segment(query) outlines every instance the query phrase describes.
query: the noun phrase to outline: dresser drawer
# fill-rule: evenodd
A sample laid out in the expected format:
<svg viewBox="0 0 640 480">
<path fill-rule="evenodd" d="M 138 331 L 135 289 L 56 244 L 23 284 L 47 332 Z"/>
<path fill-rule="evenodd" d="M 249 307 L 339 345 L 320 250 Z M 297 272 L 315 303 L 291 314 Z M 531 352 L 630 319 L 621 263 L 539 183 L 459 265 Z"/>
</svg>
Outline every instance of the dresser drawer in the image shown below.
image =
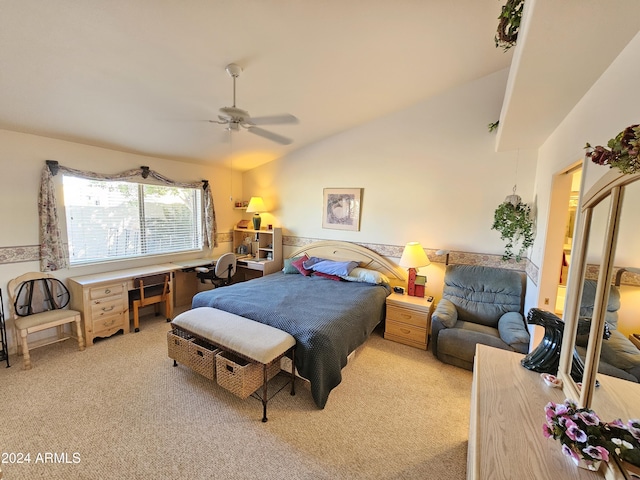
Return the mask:
<svg viewBox="0 0 640 480">
<path fill-rule="evenodd" d="M 113 299 L 109 299 L 103 300 L 99 302 L 93 303 L 92 301 L 91 310 L 91 315 L 93 319 L 122 313 L 125 309 L 122 298 L 117 298 Z"/>
<path fill-rule="evenodd" d="M 121 297 L 125 291 L 124 284 L 114 284 L 105 286 L 91 288 L 89 293 L 89 297 L 92 301 L 101 299 L 109 297 Z"/>
<path fill-rule="evenodd" d="M 419 327 L 403 323 L 399 323 L 392 320 L 390 321 L 387 317 L 385 332 L 385 339 L 387 337 L 406 340 L 412 343 L 418 344 L 424 348 L 426 348 L 427 338 L 427 332 L 425 327 Z"/>
<path fill-rule="evenodd" d="M 429 319 L 429 315 L 430 314 L 406 308 L 397 307 L 392 305 L 387 305 L 386 314 L 386 318 L 387 322 L 392 321 L 398 322 L 412 326 L 420 327 L 425 330 Z"/>
<path fill-rule="evenodd" d="M 120 313 L 114 314 L 93 319 L 92 325 L 93 329 L 93 337 L 109 336 L 119 330 L 124 328 L 124 316 L 121 311 Z"/>
</svg>

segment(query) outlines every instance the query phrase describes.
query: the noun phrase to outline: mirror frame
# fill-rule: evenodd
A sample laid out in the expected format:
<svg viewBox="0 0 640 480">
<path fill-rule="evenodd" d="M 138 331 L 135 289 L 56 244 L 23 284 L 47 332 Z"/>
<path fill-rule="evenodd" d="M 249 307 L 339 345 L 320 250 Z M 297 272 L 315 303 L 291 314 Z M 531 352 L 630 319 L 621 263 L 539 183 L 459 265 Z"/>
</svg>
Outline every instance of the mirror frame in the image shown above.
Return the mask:
<svg viewBox="0 0 640 480">
<path fill-rule="evenodd" d="M 574 253 L 569 271 L 564 320 L 565 324 L 558 375 L 563 380 L 563 392 L 567 398 L 577 399 L 580 406 L 590 408 L 595 389 L 605 323 L 606 308 L 613 273 L 617 236 L 625 186 L 640 179 L 640 173 L 630 174 L 623 174 L 617 169 L 612 169 L 598 180 L 581 198 L 578 210 L 578 225 L 573 248 Z M 598 281 L 584 369 L 582 386 L 580 389 L 570 375 L 580 310 L 580 306 L 587 264 L 588 241 L 591 224 L 593 208 L 609 197 L 610 202 L 602 254 L 602 262 L 598 275 Z"/>
</svg>

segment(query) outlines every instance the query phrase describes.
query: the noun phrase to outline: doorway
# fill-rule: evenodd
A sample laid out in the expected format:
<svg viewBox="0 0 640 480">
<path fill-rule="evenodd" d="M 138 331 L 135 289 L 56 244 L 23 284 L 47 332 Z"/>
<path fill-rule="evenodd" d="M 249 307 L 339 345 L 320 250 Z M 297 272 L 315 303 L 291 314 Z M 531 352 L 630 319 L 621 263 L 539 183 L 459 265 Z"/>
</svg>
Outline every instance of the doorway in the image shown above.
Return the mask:
<svg viewBox="0 0 640 480">
<path fill-rule="evenodd" d="M 557 313 L 560 317 L 564 308 L 564 297 L 566 286 L 568 268 L 571 260 L 571 251 L 579 198 L 582 175 L 582 162 L 580 161 L 554 175 L 552 180 L 548 218 L 548 226 L 546 234 L 543 258 L 540 271 L 539 284 L 538 308 Z"/>
<path fill-rule="evenodd" d="M 564 240 L 563 238 L 562 258 L 556 299 L 555 304 L 555 312 L 558 316 L 562 317 L 566 295 L 566 289 L 569 266 L 571 262 L 571 256 L 573 240 L 576 225 L 576 221 L 582 175 L 582 167 L 572 172 L 567 174 L 571 176 L 571 188 L 569 194 L 569 201 L 566 218 Z"/>
</svg>

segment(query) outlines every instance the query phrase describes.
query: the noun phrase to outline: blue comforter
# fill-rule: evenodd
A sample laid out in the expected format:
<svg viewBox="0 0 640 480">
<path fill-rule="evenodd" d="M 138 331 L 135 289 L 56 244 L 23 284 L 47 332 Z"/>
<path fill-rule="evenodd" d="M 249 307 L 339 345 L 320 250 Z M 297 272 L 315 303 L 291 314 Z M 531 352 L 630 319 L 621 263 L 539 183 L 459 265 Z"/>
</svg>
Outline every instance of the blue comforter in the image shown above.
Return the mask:
<svg viewBox="0 0 640 480">
<path fill-rule="evenodd" d="M 296 340 L 296 364 L 299 374 L 310 381 L 313 399 L 319 408 L 324 408 L 331 390 L 341 382 L 341 369 L 347 364 L 347 356 L 367 339 L 375 327 L 384 317 L 385 298 L 390 292 L 387 286 L 331 280 L 325 278 L 278 272 L 267 276 L 200 293 L 194 296 L 191 307 L 211 307 L 227 311 L 274 327 L 290 333 Z"/>
</svg>

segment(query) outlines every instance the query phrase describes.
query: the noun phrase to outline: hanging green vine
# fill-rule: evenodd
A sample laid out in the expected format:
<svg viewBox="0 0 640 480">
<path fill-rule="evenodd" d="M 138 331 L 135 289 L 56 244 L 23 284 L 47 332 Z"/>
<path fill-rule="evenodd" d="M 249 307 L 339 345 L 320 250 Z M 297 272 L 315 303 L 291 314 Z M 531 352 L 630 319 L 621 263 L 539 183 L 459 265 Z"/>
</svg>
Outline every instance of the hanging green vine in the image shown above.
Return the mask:
<svg viewBox="0 0 640 480">
<path fill-rule="evenodd" d="M 500 47 L 505 51 L 515 45 L 518 36 L 524 4 L 524 0 L 508 0 L 502 8 L 500 16 L 498 17 L 499 21 L 496 35 L 494 38 L 496 48 Z"/>
<path fill-rule="evenodd" d="M 533 227 L 534 225 L 531 216 L 531 210 L 529 206 L 519 201 L 519 196 L 517 202 L 506 201 L 501 204 L 496 210 L 494 214 L 494 221 L 491 229 L 497 230 L 500 234 L 502 240 L 506 241 L 505 250 L 502 258 L 506 261 L 514 257 L 513 249 L 516 243 L 521 242 L 519 250 L 515 255 L 516 262 L 519 262 L 526 251 L 533 243 L 534 238 Z"/>
</svg>

